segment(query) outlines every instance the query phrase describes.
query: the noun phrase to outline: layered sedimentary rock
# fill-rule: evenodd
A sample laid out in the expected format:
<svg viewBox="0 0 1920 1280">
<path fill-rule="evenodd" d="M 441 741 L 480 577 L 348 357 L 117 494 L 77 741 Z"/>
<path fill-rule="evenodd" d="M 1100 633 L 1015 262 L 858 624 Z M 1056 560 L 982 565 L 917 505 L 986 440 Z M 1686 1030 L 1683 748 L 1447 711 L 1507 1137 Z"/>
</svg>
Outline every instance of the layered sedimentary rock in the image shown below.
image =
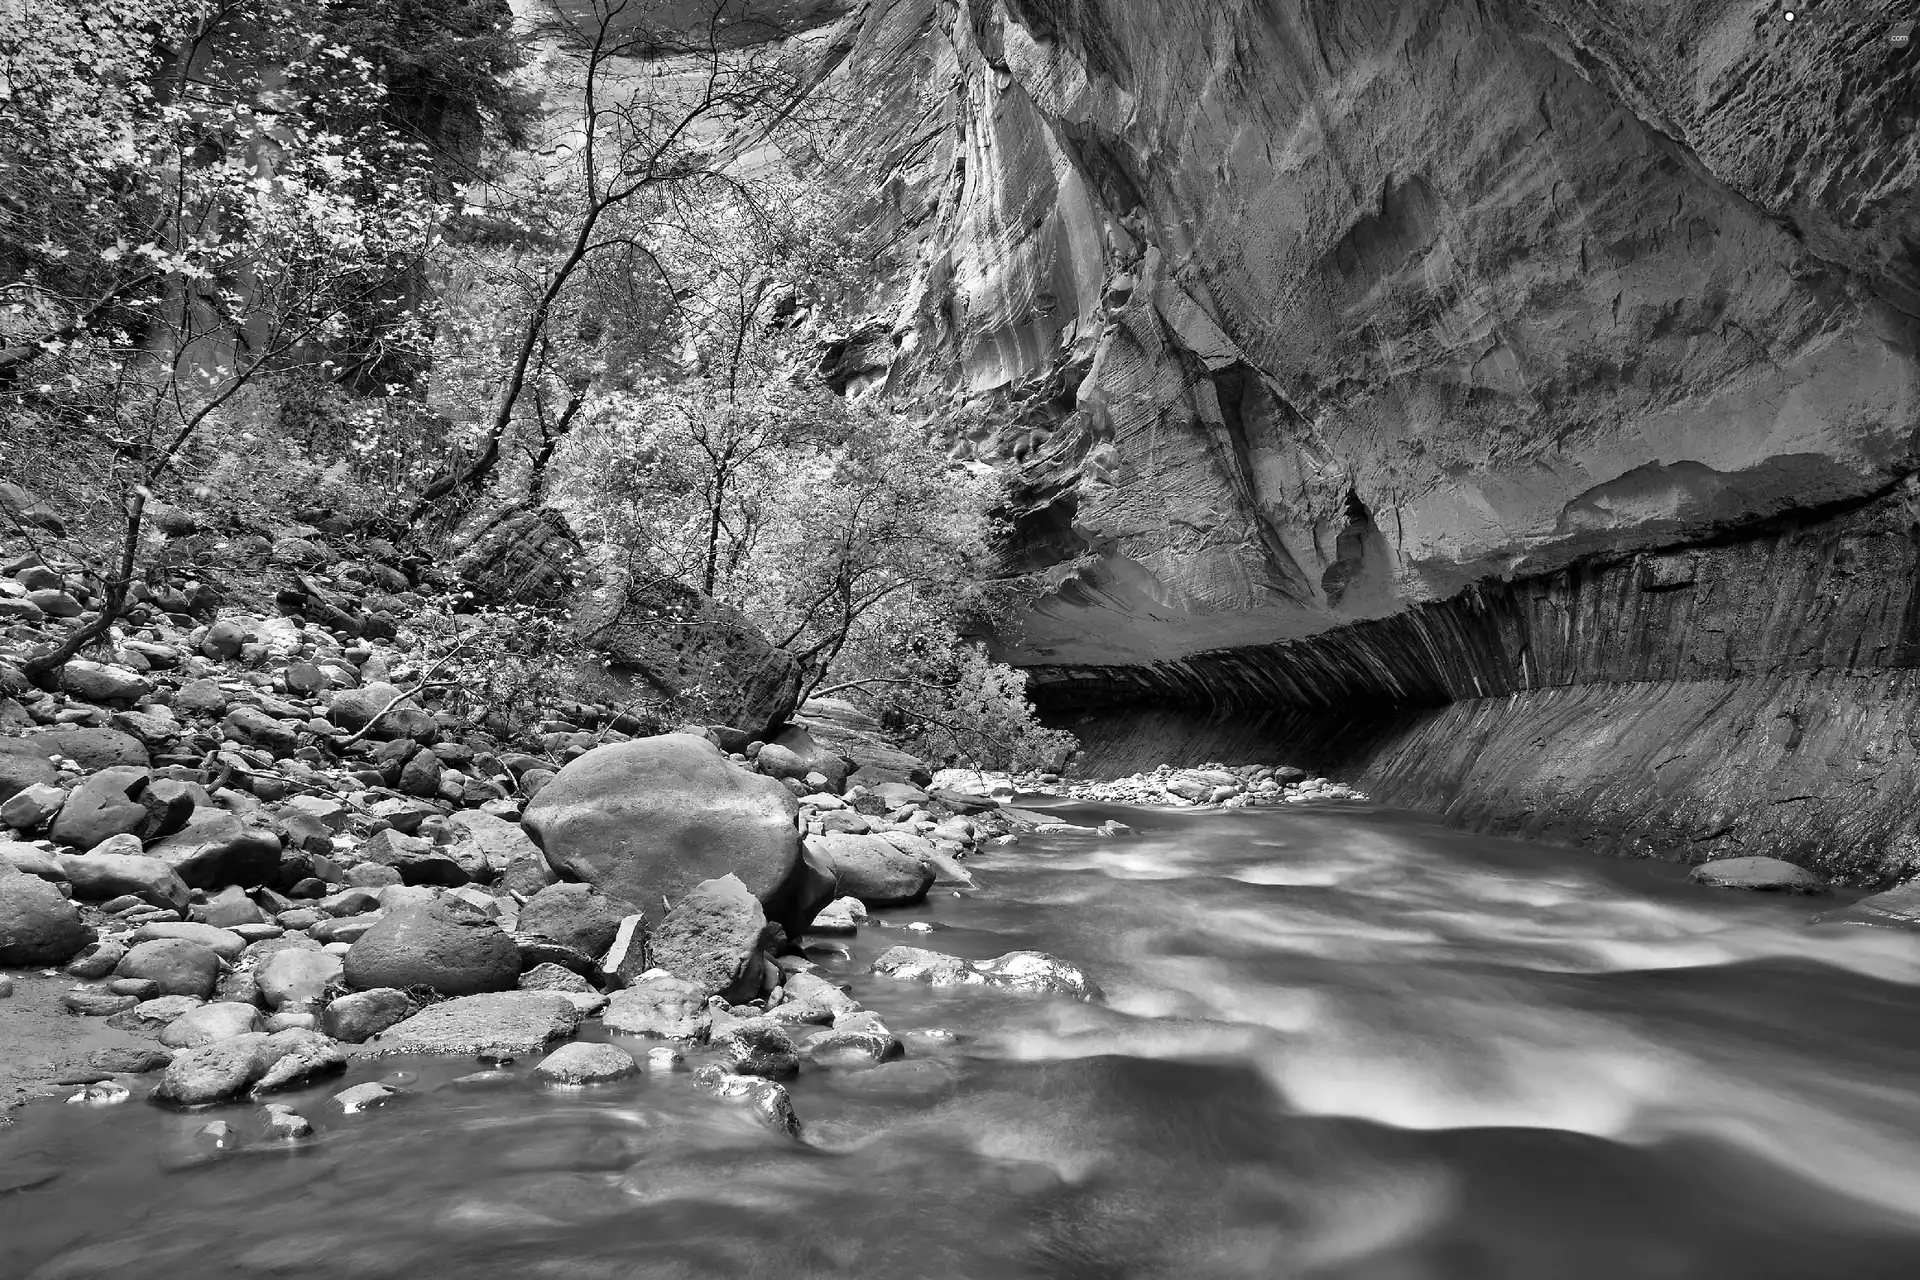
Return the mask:
<svg viewBox="0 0 1920 1280">
<path fill-rule="evenodd" d="M 917 398 L 957 454 L 996 462 L 1017 479 L 1014 562 L 1042 591 L 1002 647 L 1055 703 L 1103 698 L 1295 711 L 1366 703 L 1389 711 L 1578 684 L 1599 718 L 1637 682 L 1812 679 L 1913 665 L 1912 649 L 1872 602 L 1907 598 L 1912 566 L 1905 552 L 1847 570 L 1832 600 L 1768 557 L 1768 529 L 1870 508 L 1914 472 L 1920 397 L 1920 43 L 1892 41 L 1893 0 L 1791 25 L 1772 6 L 1461 0 L 874 0 L 833 33 L 831 78 L 867 108 L 839 159 L 872 195 L 857 215 L 897 286 L 828 355 L 836 381 Z M 1773 632 L 1714 631 L 1688 583 L 1642 591 L 1647 575 L 1684 574 L 1686 548 L 1750 539 L 1715 581 L 1744 599 L 1774 602 Z M 1464 795 L 1493 785 L 1467 770 L 1401 764 L 1407 796 L 1435 804 L 1456 775 Z M 1545 638 L 1584 611 L 1619 635 Z"/>
</svg>

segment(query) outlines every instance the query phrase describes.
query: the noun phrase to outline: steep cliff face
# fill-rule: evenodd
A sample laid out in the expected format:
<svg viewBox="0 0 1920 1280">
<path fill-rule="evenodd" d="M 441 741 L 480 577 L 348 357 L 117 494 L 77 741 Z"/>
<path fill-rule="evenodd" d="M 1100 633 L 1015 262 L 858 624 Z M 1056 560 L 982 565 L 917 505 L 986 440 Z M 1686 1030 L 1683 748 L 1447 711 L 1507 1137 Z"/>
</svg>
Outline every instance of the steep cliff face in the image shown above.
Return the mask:
<svg viewBox="0 0 1920 1280">
<path fill-rule="evenodd" d="M 902 286 L 836 357 L 851 386 L 880 384 L 931 403 L 956 452 L 1001 463 L 1020 480 L 1018 569 L 1038 574 L 1048 591 L 1003 647 L 1055 701 L 1128 698 L 1287 709 L 1356 700 L 1408 707 L 1565 684 L 1682 679 L 1721 650 L 1701 619 L 1649 606 L 1595 624 L 1623 628 L 1619 646 L 1569 647 L 1546 668 L 1536 618 L 1527 645 L 1487 658 L 1472 619 L 1479 600 L 1549 600 L 1565 578 L 1642 553 L 1771 537 L 1770 529 L 1870 507 L 1914 472 L 1920 416 L 1920 41 L 1894 42 L 1895 0 L 1788 24 L 1779 5 L 1697 0 L 873 0 L 839 29 L 836 77 L 870 105 L 843 158 L 872 195 L 861 214 Z M 1723 589 L 1802 611 L 1786 629 L 1825 628 L 1813 650 L 1773 648 L 1706 680 L 1814 670 L 1913 665 L 1912 644 L 1872 633 L 1867 597 L 1906 598 L 1910 557 L 1858 569 L 1857 610 L 1782 587 L 1784 567 L 1764 559 L 1728 570 Z"/>
</svg>

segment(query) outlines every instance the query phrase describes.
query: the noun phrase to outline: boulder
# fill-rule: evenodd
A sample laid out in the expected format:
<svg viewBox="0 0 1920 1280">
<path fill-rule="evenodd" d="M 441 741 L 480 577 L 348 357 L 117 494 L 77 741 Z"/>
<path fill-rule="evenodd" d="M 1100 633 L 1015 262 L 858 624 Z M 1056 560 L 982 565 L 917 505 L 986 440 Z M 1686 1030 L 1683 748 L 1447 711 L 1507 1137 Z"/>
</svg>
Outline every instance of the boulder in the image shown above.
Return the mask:
<svg viewBox="0 0 1920 1280">
<path fill-rule="evenodd" d="M 176 1049 L 190 1049 L 260 1030 L 259 1010 L 250 1004 L 225 1002 L 205 1004 L 188 1011 L 166 1025 L 160 1035 L 161 1044 Z"/>
<path fill-rule="evenodd" d="M 572 1035 L 582 1017 L 575 1004 L 560 992 L 506 991 L 462 997 L 431 1005 L 380 1034 L 375 1044 L 376 1053 L 526 1055 L 539 1052 L 551 1041 Z"/>
<path fill-rule="evenodd" d="M 352 944 L 343 969 L 347 983 L 356 989 L 425 987 L 445 995 L 457 996 L 513 990 L 520 972 L 520 951 L 512 939 L 479 911 L 456 898 L 441 898 L 428 905 L 392 911 Z"/>
<path fill-rule="evenodd" d="M 76 658 L 69 661 L 60 670 L 60 685 L 68 694 L 96 703 L 131 702 L 151 692 L 152 684 L 137 673 L 126 668 Z"/>
<path fill-rule="evenodd" d="M 1713 887 L 1796 894 L 1819 895 L 1831 892 L 1831 887 L 1824 877 L 1788 862 L 1768 857 L 1748 856 L 1713 860 L 1694 867 L 1687 878 L 1694 883 Z"/>
<path fill-rule="evenodd" d="M 589 981 L 573 970 L 558 963 L 546 962 L 520 973 L 516 989 L 561 992 L 587 995 L 595 993 L 595 989 Z"/>
<path fill-rule="evenodd" d="M 1059 995 L 1086 1002 L 1101 999 L 1101 990 L 1086 974 L 1074 965 L 1043 952 L 1022 950 L 975 963 L 972 968 L 994 987 L 1037 994 Z"/>
<path fill-rule="evenodd" d="M 807 849 L 833 872 L 840 894 L 855 897 L 869 907 L 909 904 L 923 900 L 936 875 L 930 867 L 880 835 L 824 834 L 806 838 Z"/>
<path fill-rule="evenodd" d="M 576 1087 L 619 1080 L 635 1074 L 639 1068 L 633 1057 L 624 1050 L 612 1044 L 576 1042 L 560 1047 L 535 1066 L 532 1075 L 545 1084 L 563 1087 Z"/>
<path fill-rule="evenodd" d="M 37 877 L 18 872 L 8 862 L 0 872 L 0 966 L 64 965 L 94 940 L 94 931 L 84 924 L 75 908 L 53 885 Z"/>
<path fill-rule="evenodd" d="M 56 817 L 65 802 L 66 792 L 56 785 L 49 783 L 33 783 L 20 788 L 0 804 L 0 825 L 30 832 L 37 830 Z M 4 794 L 7 786 L 7 757 L 0 755 L 0 794 Z"/>
<path fill-rule="evenodd" d="M 769 740 L 762 753 L 762 760 L 768 748 L 779 748 L 790 754 L 804 765 L 804 772 L 796 776 L 803 778 L 809 773 L 819 773 L 826 777 L 832 790 L 836 793 L 844 790 L 850 771 L 848 763 L 836 752 L 816 741 L 807 728 L 797 725 L 789 725 Z"/>
<path fill-rule="evenodd" d="M 360 687 L 336 691 L 328 702 L 328 719 L 338 727 L 352 731 L 362 730 L 378 716 L 380 722 L 366 736 L 380 740 L 408 739 L 430 743 L 438 737 L 437 723 L 410 701 L 400 702 L 404 691 L 397 686 L 381 681 L 374 681 Z"/>
<path fill-rule="evenodd" d="M 292 1029 L 269 1034 L 255 1031 L 176 1053 L 150 1096 L 152 1101 L 186 1107 L 228 1100 L 248 1091 L 261 1092 L 302 1083 L 345 1068 L 346 1059 L 327 1038 L 308 1030 Z"/>
<path fill-rule="evenodd" d="M 197 808 L 185 827 L 148 848 L 147 855 L 164 861 L 191 888 L 216 889 L 232 883 L 248 887 L 270 883 L 279 871 L 282 847 L 279 837 L 267 829 L 247 826 L 234 813 L 218 808 Z"/>
<path fill-rule="evenodd" d="M 194 942 L 214 952 L 222 961 L 231 962 L 237 959 L 249 944 L 239 935 L 225 929 L 197 922 L 181 921 L 148 923 L 139 926 L 130 937 L 130 942 L 137 944 L 158 939 L 178 938 Z"/>
<path fill-rule="evenodd" d="M 776 1080 L 790 1079 L 799 1073 L 798 1052 L 785 1027 L 770 1018 L 754 1018 L 741 1021 L 714 1036 L 712 1045 L 725 1056 L 728 1068 L 732 1073 Z"/>
<path fill-rule="evenodd" d="M 130 949 L 114 970 L 119 977 L 150 979 L 157 983 L 160 994 L 189 996 L 205 999 L 212 991 L 221 971 L 221 960 L 214 951 L 200 943 L 184 938 L 159 938 L 139 943 Z"/>
<path fill-rule="evenodd" d="M 263 748 L 277 755 L 290 754 L 298 744 L 297 731 L 288 723 L 269 715 L 258 707 L 242 705 L 229 711 L 222 722 L 222 727 L 230 736 Z"/>
<path fill-rule="evenodd" d="M 799 1138 L 801 1126 L 792 1106 L 790 1096 L 784 1086 L 763 1078 L 732 1073 L 719 1064 L 707 1064 L 692 1074 L 695 1084 L 718 1097 L 745 1103 L 763 1125 L 789 1137 Z M 629 1186 L 634 1175 L 628 1173 Z"/>
<path fill-rule="evenodd" d="M 128 854 L 90 853 L 83 855 L 62 855 L 59 860 L 61 869 L 72 885 L 76 897 L 86 901 L 104 901 L 131 893 L 158 908 L 184 910 L 190 901 L 190 890 L 169 864 L 156 857 Z"/>
<path fill-rule="evenodd" d="M 177 714 L 219 718 L 226 714 L 229 704 L 229 698 L 216 679 L 203 678 L 186 683 L 175 693 L 172 706 Z"/>
<path fill-rule="evenodd" d="M 1920 929 L 1920 878 L 1894 888 L 1861 898 L 1850 906 L 1830 917 L 1846 922 Z"/>
<path fill-rule="evenodd" d="M 273 952 L 255 967 L 254 975 L 261 998 L 274 1010 L 289 1009 L 304 1011 L 317 1007 L 329 986 L 342 979 L 344 968 L 342 958 L 332 952 L 287 948 Z"/>
<path fill-rule="evenodd" d="M 759 771 L 768 776 L 781 779 L 790 778 L 804 780 L 813 768 L 800 756 L 788 748 L 774 744 L 766 744 L 754 758 L 754 764 Z"/>
<path fill-rule="evenodd" d="M 809 1038 L 806 1046 L 809 1059 L 820 1065 L 846 1067 L 871 1066 L 904 1057 L 904 1045 L 875 1014 L 862 1011 L 837 1018 L 832 1028 Z"/>
<path fill-rule="evenodd" d="M 321 1018 L 321 1029 L 328 1035 L 343 1042 L 358 1044 L 413 1015 L 417 1007 L 405 992 L 394 988 L 377 988 L 340 996 L 329 1003 Z"/>
<path fill-rule="evenodd" d="M 226 928 L 260 924 L 266 922 L 266 915 L 238 885 L 229 885 L 203 902 L 193 905 L 190 917 L 196 922 Z"/>
<path fill-rule="evenodd" d="M 0 801 L 6 801 L 31 787 L 39 787 L 57 790 L 58 770 L 51 762 L 50 753 L 35 745 L 44 735 L 36 735 L 31 738 L 0 738 Z"/>
<path fill-rule="evenodd" d="M 742 1003 L 760 994 L 762 981 L 761 939 L 767 922 L 759 901 L 736 876 L 729 875 L 699 884 L 683 895 L 648 941 L 653 964 L 699 988 L 703 997 L 719 995 L 731 1003 Z"/>
<path fill-rule="evenodd" d="M 707 993 L 701 986 L 661 971 L 644 974 L 630 986 L 614 993 L 602 1016 L 602 1024 L 609 1032 L 654 1038 L 698 1041 L 706 1038 L 709 1022 L 706 1010 Z"/>
<path fill-rule="evenodd" d="M 570 763 L 528 804 L 523 824 L 561 876 L 594 885 L 610 896 L 650 911 L 678 900 L 700 882 L 732 873 L 775 919 L 784 919 L 799 858 L 796 802 L 778 782 L 734 767 L 708 740 L 688 734 L 670 734 L 595 748 Z"/>
<path fill-rule="evenodd" d="M 0 861 L 4 861 L 15 870 L 44 879 L 59 882 L 67 879 L 60 867 L 58 855 L 47 851 L 35 845 L 14 841 L 0 840 Z"/>
<path fill-rule="evenodd" d="M 96 772 L 86 779 L 68 796 L 49 833 L 54 842 L 88 851 L 117 834 L 136 833 L 146 836 L 162 834 L 161 825 L 178 831 L 193 808 L 190 800 L 179 806 L 176 814 L 171 806 L 156 802 L 151 808 L 142 798 L 149 791 L 150 775 L 145 768 L 118 766 Z"/>
<path fill-rule="evenodd" d="M 938 987 L 987 985 L 985 978 L 974 971 L 964 958 L 920 948 L 894 945 L 873 961 L 870 972 L 900 981 L 916 982 Z"/>
<path fill-rule="evenodd" d="M 148 749 L 136 738 L 118 730 L 90 727 L 69 727 L 49 730 L 21 740 L 49 758 L 57 756 L 73 760 L 82 770 L 91 772 L 115 766 L 147 767 L 150 763 Z"/>
<path fill-rule="evenodd" d="M 629 905 L 616 902 L 588 885 L 561 881 L 542 889 L 522 905 L 518 919 L 519 932 L 541 935 L 595 957 L 605 954 L 613 942 L 623 919 L 633 912 Z"/>
<path fill-rule="evenodd" d="M 456 887 L 487 878 L 489 873 L 483 855 L 471 847 L 457 844 L 437 845 L 427 839 L 390 829 L 375 834 L 360 851 L 372 863 L 395 868 L 405 884 Z"/>
</svg>

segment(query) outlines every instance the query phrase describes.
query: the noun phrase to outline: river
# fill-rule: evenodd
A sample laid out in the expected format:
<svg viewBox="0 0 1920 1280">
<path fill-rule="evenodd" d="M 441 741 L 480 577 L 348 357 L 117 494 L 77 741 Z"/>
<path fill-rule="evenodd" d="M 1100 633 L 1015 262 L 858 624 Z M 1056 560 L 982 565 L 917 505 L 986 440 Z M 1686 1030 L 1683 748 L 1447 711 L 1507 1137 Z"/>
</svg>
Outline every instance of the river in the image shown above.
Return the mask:
<svg viewBox="0 0 1920 1280">
<path fill-rule="evenodd" d="M 1078 804 L 1062 814 L 1132 823 L 1133 837 L 1037 836 L 974 858 L 979 891 L 887 913 L 855 937 L 810 950 L 899 1032 L 944 1028 L 952 1040 L 915 1036 L 906 1062 L 859 1072 L 806 1071 L 791 1089 L 809 1141 L 794 1145 L 675 1074 L 580 1092 L 541 1091 L 523 1078 L 527 1062 L 476 1083 L 474 1061 L 379 1059 L 317 1089 L 284 1096 L 321 1127 L 317 1138 L 293 1149 L 265 1143 L 248 1107 L 188 1115 L 148 1106 L 29 1105 L 0 1143 L 0 1275 L 44 1277 L 611 1277 L 1348 1278 L 1355 1280 L 1635 1280 L 1911 1277 L 1920 1260 L 1920 934 L 1809 921 L 1833 900 L 1779 899 L 1688 886 L 1682 868 L 1474 837 L 1360 805 L 1186 813 Z M 1103 1006 L 971 988 L 939 993 L 866 976 L 872 957 L 899 942 L 978 957 L 1035 947 L 1082 965 L 1106 990 Z M 413 1074 L 405 1104 L 343 1118 L 322 1105 L 341 1086 L 397 1073 Z M 194 1132 L 219 1117 L 242 1131 L 235 1150 L 213 1151 Z"/>
</svg>

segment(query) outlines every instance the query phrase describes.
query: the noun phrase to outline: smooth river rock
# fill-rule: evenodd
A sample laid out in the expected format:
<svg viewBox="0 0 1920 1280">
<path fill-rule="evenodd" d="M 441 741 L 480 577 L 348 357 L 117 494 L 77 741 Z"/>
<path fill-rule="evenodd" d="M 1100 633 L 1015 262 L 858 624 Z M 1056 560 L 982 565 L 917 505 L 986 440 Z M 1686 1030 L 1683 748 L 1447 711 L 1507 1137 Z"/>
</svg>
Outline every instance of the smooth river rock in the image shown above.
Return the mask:
<svg viewBox="0 0 1920 1280">
<path fill-rule="evenodd" d="M 442 897 L 429 904 L 392 911 L 351 944 L 345 960 L 344 975 L 348 984 L 356 989 L 426 987 L 447 996 L 514 989 L 521 969 L 519 949 L 512 938 L 478 910 L 458 898 Z"/>
<path fill-rule="evenodd" d="M 430 1006 L 381 1033 L 369 1046 L 377 1053 L 458 1054 L 488 1053 L 526 1056 L 540 1051 L 551 1041 L 572 1035 L 582 1017 L 574 1003 L 560 993 L 508 991 L 460 997 Z"/>
</svg>

